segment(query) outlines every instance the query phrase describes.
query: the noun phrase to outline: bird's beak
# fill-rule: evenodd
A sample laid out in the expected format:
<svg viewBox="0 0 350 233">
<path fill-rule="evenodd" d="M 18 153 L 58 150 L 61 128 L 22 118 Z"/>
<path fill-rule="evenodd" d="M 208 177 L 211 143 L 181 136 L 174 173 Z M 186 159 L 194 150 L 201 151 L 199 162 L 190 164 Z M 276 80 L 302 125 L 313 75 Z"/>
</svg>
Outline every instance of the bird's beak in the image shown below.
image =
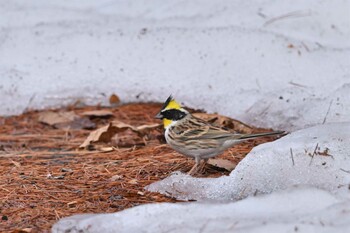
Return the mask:
<svg viewBox="0 0 350 233">
<path fill-rule="evenodd" d="M 156 116 L 155 114 L 155 118 L 158 119 L 162 119 L 163 117 L 160 111 Z"/>
</svg>

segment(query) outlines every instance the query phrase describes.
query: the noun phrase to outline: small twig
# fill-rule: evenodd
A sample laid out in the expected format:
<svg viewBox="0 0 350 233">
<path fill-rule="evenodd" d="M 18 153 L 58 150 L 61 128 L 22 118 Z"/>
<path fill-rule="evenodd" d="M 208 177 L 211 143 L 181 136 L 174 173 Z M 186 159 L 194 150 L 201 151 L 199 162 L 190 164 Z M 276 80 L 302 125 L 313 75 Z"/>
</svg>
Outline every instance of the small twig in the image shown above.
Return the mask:
<svg viewBox="0 0 350 233">
<path fill-rule="evenodd" d="M 231 158 L 236 158 L 234 154 L 233 155 L 232 151 L 229 150 L 228 153 L 233 157 Z"/>
<path fill-rule="evenodd" d="M 1 189 L 7 191 L 7 192 L 11 192 L 11 191 L 5 188 L 1 187 Z"/>
<path fill-rule="evenodd" d="M 27 104 L 27 105 L 23 111 L 23 112 L 27 112 L 29 109 L 31 104 L 36 96 L 36 94 L 33 94 L 30 98 Z"/>
<path fill-rule="evenodd" d="M 243 197 L 244 192 L 245 194 L 246 188 L 245 186 L 241 191 L 238 196 L 238 199 L 243 199 L 244 195 Z"/>
<path fill-rule="evenodd" d="M 295 165 L 293 153 L 292 148 L 290 148 L 290 152 L 293 166 Z"/>
<path fill-rule="evenodd" d="M 311 156 L 311 159 L 309 165 L 310 166 L 312 162 L 315 155 L 316 155 L 316 151 L 318 147 L 318 143 L 317 143 L 313 153 Z"/>
<path fill-rule="evenodd" d="M 317 143 L 313 153 L 313 157 L 316 153 L 316 151 L 318 147 L 318 143 Z"/>
<path fill-rule="evenodd" d="M 307 52 L 310 52 L 310 50 L 307 45 L 303 42 L 301 42 L 301 43 Z"/>
<path fill-rule="evenodd" d="M 320 48 L 324 48 L 324 46 L 318 42 L 315 42 L 316 45 Z"/>
<path fill-rule="evenodd" d="M 347 170 L 340 168 L 341 171 L 345 172 L 350 174 L 350 171 L 348 170 Z"/>
<path fill-rule="evenodd" d="M 298 87 L 307 88 L 308 86 L 296 83 L 292 81 L 290 81 L 289 84 L 293 85 Z"/>
<path fill-rule="evenodd" d="M 257 14 L 261 17 L 264 18 L 266 18 L 266 15 L 259 11 Z"/>
<path fill-rule="evenodd" d="M 327 117 L 330 111 L 331 106 L 333 102 L 333 98 L 330 102 L 327 112 L 325 116 L 322 124 L 325 124 Z"/>
<path fill-rule="evenodd" d="M 263 109 L 264 110 L 259 113 L 261 115 L 262 115 L 266 113 L 271 106 L 272 104 L 271 102 L 267 107 Z"/>
<path fill-rule="evenodd" d="M 104 165 L 103 167 L 108 174 L 112 174 L 111 173 Z"/>
<path fill-rule="evenodd" d="M 275 17 L 265 22 L 263 26 L 268 26 L 268 25 L 280 20 L 290 18 L 304 17 L 312 15 L 310 11 L 307 12 L 295 11 L 294 12 L 286 13 L 288 14 L 281 15 L 277 17 Z"/>
<path fill-rule="evenodd" d="M 56 220 L 59 220 L 61 218 L 55 208 L 54 211 L 54 212 L 56 216 Z"/>
</svg>

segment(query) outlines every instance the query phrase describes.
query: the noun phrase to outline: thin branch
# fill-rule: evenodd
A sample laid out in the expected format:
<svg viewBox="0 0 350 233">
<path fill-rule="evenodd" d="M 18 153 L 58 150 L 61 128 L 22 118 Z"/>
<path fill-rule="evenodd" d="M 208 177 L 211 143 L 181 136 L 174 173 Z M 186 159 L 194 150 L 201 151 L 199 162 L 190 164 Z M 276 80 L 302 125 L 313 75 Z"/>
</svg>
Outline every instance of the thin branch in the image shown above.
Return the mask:
<svg viewBox="0 0 350 233">
<path fill-rule="evenodd" d="M 290 148 L 290 152 L 293 166 L 295 165 L 293 153 L 292 148 Z"/>
<path fill-rule="evenodd" d="M 311 14 L 311 12 L 310 11 L 306 12 L 298 11 L 293 11 L 295 12 L 286 13 L 288 14 L 281 15 L 277 17 L 275 17 L 265 22 L 263 26 L 267 26 L 277 21 L 284 19 L 290 18 L 294 18 L 310 16 Z"/>
<path fill-rule="evenodd" d="M 309 165 L 310 166 L 312 162 L 315 155 L 316 155 L 316 151 L 318 147 L 319 144 L 317 143 L 313 153 L 311 156 L 311 159 Z"/>
<path fill-rule="evenodd" d="M 307 88 L 308 86 L 296 83 L 292 81 L 290 81 L 289 84 L 293 85 L 298 87 Z"/>
<path fill-rule="evenodd" d="M 330 102 L 327 112 L 325 116 L 322 124 L 325 124 L 326 120 L 331 108 L 332 102 L 333 104 L 333 98 Z"/>
<path fill-rule="evenodd" d="M 307 52 L 310 52 L 310 50 L 307 45 L 303 42 L 301 42 L 302 46 L 304 47 Z"/>
<path fill-rule="evenodd" d="M 348 170 L 347 170 L 340 168 L 341 171 L 345 172 L 350 174 L 350 171 Z"/>
</svg>

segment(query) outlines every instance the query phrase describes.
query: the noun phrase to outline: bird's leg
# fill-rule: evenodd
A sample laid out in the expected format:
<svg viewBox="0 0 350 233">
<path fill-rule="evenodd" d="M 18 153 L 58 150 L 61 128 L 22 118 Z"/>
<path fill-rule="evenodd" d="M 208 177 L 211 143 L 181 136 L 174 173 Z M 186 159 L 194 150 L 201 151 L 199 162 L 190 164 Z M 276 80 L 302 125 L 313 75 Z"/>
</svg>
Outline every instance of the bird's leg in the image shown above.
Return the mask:
<svg viewBox="0 0 350 233">
<path fill-rule="evenodd" d="M 203 159 L 203 161 L 199 167 L 198 171 L 202 173 L 204 170 L 206 164 L 208 160 L 209 159 Z"/>
<path fill-rule="evenodd" d="M 195 163 L 193 167 L 191 169 L 187 174 L 189 175 L 193 175 L 194 174 L 198 171 L 198 167 L 200 163 L 200 159 L 199 157 L 195 157 Z"/>
</svg>

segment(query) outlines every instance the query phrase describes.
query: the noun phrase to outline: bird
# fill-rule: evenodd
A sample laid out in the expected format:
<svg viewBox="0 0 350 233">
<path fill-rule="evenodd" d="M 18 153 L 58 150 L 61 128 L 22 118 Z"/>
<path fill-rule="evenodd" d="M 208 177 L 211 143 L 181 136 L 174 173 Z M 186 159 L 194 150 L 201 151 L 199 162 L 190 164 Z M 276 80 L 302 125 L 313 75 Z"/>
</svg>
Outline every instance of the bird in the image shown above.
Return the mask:
<svg viewBox="0 0 350 233">
<path fill-rule="evenodd" d="M 219 127 L 215 126 L 208 122 L 194 116 L 184 108 L 170 95 L 166 100 L 155 118 L 163 120 L 164 131 L 164 135 L 167 143 L 170 147 L 184 156 L 194 158 L 195 164 L 188 173 L 188 174 L 192 175 L 198 172 L 198 168 L 200 167 L 201 160 L 204 160 L 202 168 L 204 167 L 209 158 L 212 158 L 223 153 L 227 149 L 232 147 L 235 145 L 247 140 L 260 137 L 279 135 L 284 133 L 283 131 L 279 131 L 253 134 L 242 134 L 229 131 Z"/>
</svg>

